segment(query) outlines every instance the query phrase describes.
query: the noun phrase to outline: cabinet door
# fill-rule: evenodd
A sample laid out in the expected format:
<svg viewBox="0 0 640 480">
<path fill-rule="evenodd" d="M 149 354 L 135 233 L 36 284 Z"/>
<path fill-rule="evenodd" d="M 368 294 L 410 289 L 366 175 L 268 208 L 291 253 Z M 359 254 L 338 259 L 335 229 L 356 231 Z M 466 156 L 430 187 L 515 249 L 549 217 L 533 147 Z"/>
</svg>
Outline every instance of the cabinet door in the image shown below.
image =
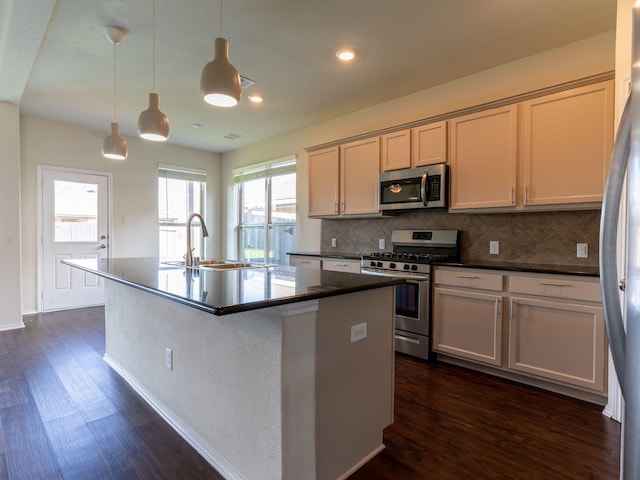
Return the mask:
<svg viewBox="0 0 640 480">
<path fill-rule="evenodd" d="M 491 365 L 501 366 L 502 361 L 502 314 L 503 296 L 436 287 L 434 290 L 433 303 L 433 350 Z"/>
<path fill-rule="evenodd" d="M 509 335 L 509 358 L 508 365 L 511 369 L 594 390 L 600 393 L 604 391 L 606 340 L 603 312 L 601 307 L 514 297 L 510 298 Z"/>
<path fill-rule="evenodd" d="M 523 156 L 524 178 L 524 205 L 560 204 L 602 201 L 607 170 L 613 142 L 613 112 L 614 86 L 613 80 L 534 99 L 523 103 Z"/>
<path fill-rule="evenodd" d="M 412 144 L 412 166 L 415 167 L 447 162 L 447 122 L 443 121 L 413 128 L 411 132 Z"/>
<path fill-rule="evenodd" d="M 411 165 L 411 130 L 404 130 L 383 135 L 380 137 L 381 147 L 381 165 L 382 171 L 394 170 L 404 168 L 409 168 Z"/>
<path fill-rule="evenodd" d="M 517 146 L 517 104 L 504 107 L 488 110 L 450 120 L 450 138 L 451 192 L 450 211 L 480 208 L 509 207 L 515 205 Z"/>
<path fill-rule="evenodd" d="M 309 216 L 334 216 L 339 214 L 339 164 L 340 158 L 338 146 L 312 152 L 308 154 L 309 168 L 309 186 L 308 190 L 309 196 Z"/>
<path fill-rule="evenodd" d="M 341 204 L 340 212 L 345 215 L 356 214 L 373 214 L 379 212 L 378 197 L 378 178 L 380 171 L 380 142 L 379 137 L 374 137 L 341 145 L 340 156 L 340 166 L 341 188 L 340 192 Z"/>
</svg>

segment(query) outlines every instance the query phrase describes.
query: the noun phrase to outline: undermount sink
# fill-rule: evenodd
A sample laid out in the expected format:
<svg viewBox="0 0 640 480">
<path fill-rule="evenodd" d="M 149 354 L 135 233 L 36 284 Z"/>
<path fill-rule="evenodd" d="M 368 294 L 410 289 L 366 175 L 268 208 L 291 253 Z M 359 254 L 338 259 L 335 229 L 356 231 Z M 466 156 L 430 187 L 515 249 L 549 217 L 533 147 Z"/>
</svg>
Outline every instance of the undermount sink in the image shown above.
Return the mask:
<svg viewBox="0 0 640 480">
<path fill-rule="evenodd" d="M 270 265 L 260 264 L 255 264 L 244 262 L 240 262 L 232 260 L 216 259 L 204 259 L 199 261 L 199 265 L 190 266 L 186 268 L 196 269 L 219 270 L 226 270 L 248 268 L 254 268 L 267 267 Z M 181 266 L 185 266 L 185 261 L 166 261 L 168 262 L 161 262 L 168 265 Z"/>
</svg>

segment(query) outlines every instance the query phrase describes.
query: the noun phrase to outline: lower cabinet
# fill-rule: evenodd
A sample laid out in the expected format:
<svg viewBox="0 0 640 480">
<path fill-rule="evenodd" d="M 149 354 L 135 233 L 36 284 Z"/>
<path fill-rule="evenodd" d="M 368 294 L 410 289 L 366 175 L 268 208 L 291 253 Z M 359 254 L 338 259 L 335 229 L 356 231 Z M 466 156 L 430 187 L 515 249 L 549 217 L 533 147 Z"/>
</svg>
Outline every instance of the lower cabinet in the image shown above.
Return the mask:
<svg viewBox="0 0 640 480">
<path fill-rule="evenodd" d="M 456 267 L 435 267 L 434 272 L 433 309 L 433 349 L 444 360 L 462 361 L 465 365 L 563 393 L 594 401 L 606 395 L 608 354 L 603 311 L 598 278 L 534 273 L 512 273 L 505 271 L 471 269 Z"/>
<path fill-rule="evenodd" d="M 456 290 L 436 287 L 433 293 L 434 316 L 433 331 L 433 347 L 434 351 L 456 355 L 465 358 L 492 365 L 501 365 L 502 361 L 502 309 L 503 297 L 499 295 Z"/>
<path fill-rule="evenodd" d="M 509 355 L 508 368 L 594 390 L 604 392 L 606 340 L 603 311 L 602 307 L 575 304 L 556 301 L 546 301 L 527 298 L 510 297 L 509 337 Z"/>
</svg>

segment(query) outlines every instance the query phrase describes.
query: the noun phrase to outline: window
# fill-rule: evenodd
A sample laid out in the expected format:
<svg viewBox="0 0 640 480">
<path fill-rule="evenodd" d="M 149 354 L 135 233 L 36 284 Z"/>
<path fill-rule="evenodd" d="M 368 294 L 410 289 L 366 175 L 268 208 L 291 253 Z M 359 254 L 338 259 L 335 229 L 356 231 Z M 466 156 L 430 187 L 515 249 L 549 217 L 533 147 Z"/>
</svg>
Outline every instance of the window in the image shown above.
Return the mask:
<svg viewBox="0 0 640 480">
<path fill-rule="evenodd" d="M 162 165 L 159 168 L 159 256 L 161 261 L 176 260 L 182 260 L 186 252 L 186 224 L 188 216 L 192 213 L 200 213 L 204 218 L 204 210 L 206 179 L 206 172 L 198 170 Z M 204 256 L 204 241 L 202 235 L 193 231 L 192 240 L 194 251 L 194 256 Z M 200 225 L 195 220 L 191 226 Z"/>
<path fill-rule="evenodd" d="M 296 157 L 289 157 L 284 159 L 235 170 L 234 176 L 238 197 L 239 210 L 238 249 L 240 260 L 257 263 L 266 263 L 282 265 L 288 265 L 287 252 L 295 251 L 296 215 Z"/>
</svg>

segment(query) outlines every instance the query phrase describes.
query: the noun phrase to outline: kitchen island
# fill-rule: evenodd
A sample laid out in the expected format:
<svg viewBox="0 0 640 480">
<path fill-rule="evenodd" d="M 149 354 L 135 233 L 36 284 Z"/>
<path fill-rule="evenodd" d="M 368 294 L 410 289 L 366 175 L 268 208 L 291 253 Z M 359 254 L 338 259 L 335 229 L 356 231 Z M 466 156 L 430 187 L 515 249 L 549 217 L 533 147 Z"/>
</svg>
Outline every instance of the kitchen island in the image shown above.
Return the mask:
<svg viewBox="0 0 640 480">
<path fill-rule="evenodd" d="M 161 264 L 157 258 L 126 258 L 101 260 L 64 260 L 69 265 L 106 279 L 106 361 L 210 463 L 227 479 L 344 479 L 383 448 L 382 430 L 393 421 L 393 331 L 394 287 L 398 279 L 294 268 L 247 268 L 219 271 Z"/>
</svg>

